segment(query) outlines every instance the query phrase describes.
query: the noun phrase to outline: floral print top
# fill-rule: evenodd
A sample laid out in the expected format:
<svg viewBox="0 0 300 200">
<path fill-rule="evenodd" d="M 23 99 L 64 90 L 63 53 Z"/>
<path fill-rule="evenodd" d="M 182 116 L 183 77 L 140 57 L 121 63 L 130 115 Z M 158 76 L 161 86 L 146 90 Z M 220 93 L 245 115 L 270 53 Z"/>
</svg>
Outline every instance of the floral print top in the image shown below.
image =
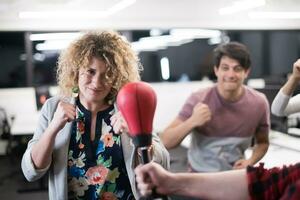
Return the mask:
<svg viewBox="0 0 300 200">
<path fill-rule="evenodd" d="M 129 200 L 134 199 L 126 169 L 121 144 L 121 139 L 120 135 L 115 134 L 111 125 L 110 124 L 110 118 L 115 111 L 113 106 L 111 106 L 105 110 L 97 113 L 97 118 L 95 134 L 95 138 L 92 142 L 90 137 L 91 117 L 91 112 L 89 111 L 77 100 L 76 116 L 77 120 L 73 124 L 69 148 L 68 159 L 68 195 L 69 199 L 88 199 L 92 200 L 96 199 L 107 200 L 114 200 L 118 199 L 123 200 Z"/>
</svg>

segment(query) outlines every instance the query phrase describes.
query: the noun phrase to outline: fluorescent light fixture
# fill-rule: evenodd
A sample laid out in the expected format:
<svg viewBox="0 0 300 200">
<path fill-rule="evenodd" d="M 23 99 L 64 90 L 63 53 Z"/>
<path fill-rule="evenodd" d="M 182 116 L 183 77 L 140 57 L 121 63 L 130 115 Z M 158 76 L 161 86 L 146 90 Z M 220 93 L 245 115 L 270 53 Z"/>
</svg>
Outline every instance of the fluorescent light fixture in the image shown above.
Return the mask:
<svg viewBox="0 0 300 200">
<path fill-rule="evenodd" d="M 36 45 L 36 49 L 39 51 L 46 51 L 61 50 L 66 48 L 72 41 L 73 40 L 48 40 L 43 43 L 40 43 Z"/>
<path fill-rule="evenodd" d="M 261 89 L 265 88 L 265 80 L 263 79 L 249 79 L 247 83 L 248 86 L 256 89 Z"/>
<path fill-rule="evenodd" d="M 204 38 L 220 38 L 222 34 L 221 31 L 217 30 L 201 29 L 173 29 L 171 30 L 170 31 L 170 35 L 163 35 L 150 37 L 146 37 L 140 38 L 140 40 L 136 42 L 131 43 L 133 48 L 137 51 L 154 51 L 167 48 L 169 46 L 179 46 L 183 44 L 191 42 L 195 39 Z"/>
<path fill-rule="evenodd" d="M 136 0 L 123 0 L 108 9 L 103 11 L 84 11 L 80 10 L 72 11 L 67 10 L 53 11 L 24 11 L 19 13 L 19 18 L 24 19 L 41 19 L 62 18 L 91 18 L 102 18 L 107 17 L 116 13 L 126 8 L 136 2 Z"/>
<path fill-rule="evenodd" d="M 81 33 L 77 32 L 79 33 L 46 33 L 36 34 L 32 34 L 30 35 L 30 39 L 31 41 L 35 41 L 52 40 L 71 40 L 76 38 L 83 34 Z"/>
<path fill-rule="evenodd" d="M 233 14 L 237 12 L 243 11 L 255 8 L 263 6 L 266 4 L 266 0 L 241 0 L 233 2 L 233 5 L 219 9 L 219 14 L 222 15 Z"/>
<path fill-rule="evenodd" d="M 133 49 L 137 52 L 146 51 L 155 51 L 167 48 L 167 46 L 158 45 L 147 43 L 143 43 L 139 41 L 137 42 L 132 42 L 131 45 Z"/>
<path fill-rule="evenodd" d="M 161 35 L 163 36 L 146 37 L 140 38 L 140 40 L 139 41 L 143 43 L 147 43 L 160 46 L 177 46 L 182 44 L 188 42 L 192 41 L 191 38 L 174 36 L 175 35 Z"/>
<path fill-rule="evenodd" d="M 170 60 L 166 57 L 163 57 L 163 59 L 162 57 L 160 61 L 161 69 L 161 73 L 163 80 L 168 80 L 170 77 L 169 61 Z"/>
<path fill-rule="evenodd" d="M 39 53 L 35 53 L 33 56 L 34 60 L 37 61 L 43 62 L 45 60 L 46 56 L 43 54 Z"/>
<path fill-rule="evenodd" d="M 222 42 L 222 38 L 220 37 L 212 37 L 214 38 L 210 38 L 208 41 L 208 44 L 211 45 L 220 44 Z"/>
<path fill-rule="evenodd" d="M 34 60 L 37 61 L 43 62 L 46 58 L 45 54 L 39 53 L 35 53 L 33 56 Z M 19 59 L 22 61 L 26 61 L 27 57 L 27 56 L 24 52 L 22 55 L 21 53 Z"/>
<path fill-rule="evenodd" d="M 185 43 L 191 42 L 194 39 L 188 38 L 181 38 L 169 35 L 161 35 L 163 36 L 146 37 L 140 38 L 139 41 L 135 42 L 132 42 L 131 44 L 134 50 L 139 52 L 140 51 L 154 51 L 167 48 L 169 46 L 179 46 Z"/>
<path fill-rule="evenodd" d="M 192 39 L 199 38 L 205 38 L 220 37 L 221 35 L 221 31 L 217 30 L 203 29 L 173 29 L 170 31 L 170 35 L 183 38 L 194 38 Z"/>
<path fill-rule="evenodd" d="M 150 32 L 150 36 L 158 36 L 163 34 L 163 31 L 160 29 L 156 29 L 158 28 L 154 29 L 151 29 Z"/>
<path fill-rule="evenodd" d="M 138 52 L 143 51 L 154 51 L 162 49 L 165 49 L 167 46 L 167 42 L 162 39 L 163 40 L 160 40 L 156 37 L 146 37 L 144 38 L 140 38 L 140 40 L 136 42 L 132 42 L 131 44 L 133 49 Z"/>
<path fill-rule="evenodd" d="M 251 18 L 254 19 L 300 19 L 300 12 L 262 12 L 264 11 L 258 12 L 259 11 L 255 12 L 251 12 L 247 15 Z"/>
<path fill-rule="evenodd" d="M 28 11 L 20 12 L 19 14 L 19 18 L 24 19 L 42 19 L 61 18 L 102 18 L 107 16 L 106 12 L 96 11 L 71 11 L 63 10 L 61 11 Z"/>
</svg>

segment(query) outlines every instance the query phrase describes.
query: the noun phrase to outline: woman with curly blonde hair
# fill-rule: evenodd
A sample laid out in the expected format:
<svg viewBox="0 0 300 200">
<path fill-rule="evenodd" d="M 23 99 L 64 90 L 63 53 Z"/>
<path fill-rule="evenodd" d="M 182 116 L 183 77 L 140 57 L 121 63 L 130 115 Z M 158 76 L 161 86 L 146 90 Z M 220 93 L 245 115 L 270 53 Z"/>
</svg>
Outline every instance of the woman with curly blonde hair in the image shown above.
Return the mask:
<svg viewBox="0 0 300 200">
<path fill-rule="evenodd" d="M 121 130 L 127 130 L 127 126 L 122 117 L 117 110 L 114 103 L 119 90 L 127 83 L 140 80 L 139 72 L 141 68 L 138 57 L 129 44 L 122 36 L 115 32 L 109 31 L 99 32 L 95 31 L 86 33 L 76 40 L 60 55 L 58 63 L 57 76 L 60 95 L 48 99 L 42 108 L 38 126 L 33 137 L 29 142 L 27 149 L 22 158 L 22 169 L 25 176 L 30 182 L 39 179 L 49 171 L 49 199 L 102 199 L 108 196 L 112 199 L 135 199 L 139 197 L 135 182 L 134 168 L 138 162 L 138 155 L 130 137 Z M 154 136 L 151 152 L 154 161 L 160 163 L 165 167 L 169 167 L 169 157 L 168 153 L 157 137 Z"/>
</svg>

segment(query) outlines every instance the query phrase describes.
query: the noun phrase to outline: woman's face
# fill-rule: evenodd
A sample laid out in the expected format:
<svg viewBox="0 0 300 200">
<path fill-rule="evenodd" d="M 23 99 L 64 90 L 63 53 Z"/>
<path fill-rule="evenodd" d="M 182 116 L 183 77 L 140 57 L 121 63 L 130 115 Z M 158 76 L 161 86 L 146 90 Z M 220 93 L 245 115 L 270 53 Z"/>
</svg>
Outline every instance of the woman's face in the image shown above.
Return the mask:
<svg viewBox="0 0 300 200">
<path fill-rule="evenodd" d="M 100 104 L 100 105 L 105 103 L 104 100 L 105 98 L 109 93 L 111 89 L 111 85 L 107 83 L 107 81 L 105 78 L 105 74 L 107 67 L 105 63 L 102 59 L 100 59 L 93 57 L 88 68 L 81 68 L 79 71 L 79 76 L 78 80 L 79 90 L 80 90 L 79 95 L 80 99 L 84 106 L 85 105 L 96 104 Z"/>
</svg>

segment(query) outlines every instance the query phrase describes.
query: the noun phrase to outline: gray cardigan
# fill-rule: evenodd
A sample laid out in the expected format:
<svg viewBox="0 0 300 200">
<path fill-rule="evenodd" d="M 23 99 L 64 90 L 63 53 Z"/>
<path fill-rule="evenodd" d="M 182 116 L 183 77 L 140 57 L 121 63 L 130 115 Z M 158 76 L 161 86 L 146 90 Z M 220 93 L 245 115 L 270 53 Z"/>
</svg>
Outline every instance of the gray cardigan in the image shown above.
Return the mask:
<svg viewBox="0 0 300 200">
<path fill-rule="evenodd" d="M 57 134 L 52 155 L 52 161 L 50 165 L 44 169 L 35 169 L 31 157 L 31 151 L 32 147 L 40 138 L 48 126 L 53 117 L 55 111 L 60 98 L 58 97 L 53 97 L 46 101 L 40 113 L 39 122 L 32 139 L 29 142 L 26 150 L 23 156 L 21 165 L 23 173 L 28 181 L 34 181 L 42 177 L 48 170 L 49 174 L 49 200 L 63 200 L 68 199 L 67 172 L 68 150 L 72 123 L 67 123 L 63 129 Z M 138 162 L 136 149 L 133 144 L 130 137 L 126 134 L 121 134 L 121 140 L 124 158 L 128 175 L 133 193 L 136 199 L 140 196 L 137 190 L 135 182 L 134 168 Z M 169 167 L 169 154 L 157 136 L 158 135 L 153 134 L 153 142 L 154 148 L 153 161 L 159 163 L 168 170 Z"/>
</svg>

